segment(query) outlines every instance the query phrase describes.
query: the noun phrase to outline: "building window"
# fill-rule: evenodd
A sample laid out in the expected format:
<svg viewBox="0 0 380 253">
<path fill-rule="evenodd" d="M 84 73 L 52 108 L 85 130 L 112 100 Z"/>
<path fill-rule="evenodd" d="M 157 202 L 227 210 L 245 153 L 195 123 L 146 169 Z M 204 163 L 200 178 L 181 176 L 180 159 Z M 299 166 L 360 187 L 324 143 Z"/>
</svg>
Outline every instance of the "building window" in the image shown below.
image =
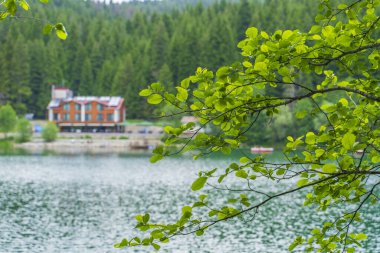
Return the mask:
<svg viewBox="0 0 380 253">
<path fill-rule="evenodd" d="M 78 112 L 76 115 L 75 113 L 75 121 L 80 121 L 81 120 L 81 116 Z"/>
<path fill-rule="evenodd" d="M 97 121 L 102 121 L 103 119 L 103 114 L 97 114 Z"/>
<path fill-rule="evenodd" d="M 98 103 L 97 106 L 97 110 L 99 111 L 103 111 L 104 106 L 103 105 Z"/>
<path fill-rule="evenodd" d="M 108 114 L 107 115 L 107 120 L 109 121 L 113 121 L 114 117 L 114 115 L 110 113 Z"/>
<path fill-rule="evenodd" d="M 59 114 L 58 113 L 54 113 L 53 116 L 53 120 L 55 121 L 59 121 Z"/>
<path fill-rule="evenodd" d="M 64 121 L 69 121 L 70 119 L 70 114 L 66 113 L 64 115 Z"/>
<path fill-rule="evenodd" d="M 80 109 L 81 111 L 81 105 L 79 104 L 75 104 L 75 110 L 79 111 Z"/>
<path fill-rule="evenodd" d="M 88 111 L 92 110 L 92 105 L 93 104 L 89 103 L 85 105 L 85 110 Z"/>
<path fill-rule="evenodd" d="M 90 114 L 85 114 L 85 121 L 91 121 L 92 119 L 92 115 Z"/>
<path fill-rule="evenodd" d="M 70 110 L 70 105 L 71 104 L 67 103 L 65 105 L 64 103 L 63 109 L 67 111 Z"/>
</svg>

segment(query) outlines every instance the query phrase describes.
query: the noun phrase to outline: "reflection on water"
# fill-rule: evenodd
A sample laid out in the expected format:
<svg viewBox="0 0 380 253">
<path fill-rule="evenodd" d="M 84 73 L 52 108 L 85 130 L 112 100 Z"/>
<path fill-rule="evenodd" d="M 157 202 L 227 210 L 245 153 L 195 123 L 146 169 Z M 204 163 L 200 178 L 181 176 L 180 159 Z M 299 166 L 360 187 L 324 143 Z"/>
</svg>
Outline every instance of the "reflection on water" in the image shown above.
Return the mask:
<svg viewBox="0 0 380 253">
<path fill-rule="evenodd" d="M 180 211 L 180 206 L 188 203 L 188 199 L 193 197 L 188 185 L 196 178 L 196 170 L 226 165 L 228 161 L 217 159 L 194 162 L 186 158 L 165 160 L 155 165 L 149 164 L 147 156 L 26 156 L 0 157 L 0 252 L 92 252 L 99 253 L 120 251 L 113 248 L 113 244 L 125 236 L 136 235 L 137 231 L 133 229 L 135 214 L 150 212 L 157 223 L 175 219 Z M 301 195 L 291 198 L 284 198 L 263 208 L 254 221 L 235 220 L 211 230 L 202 237 L 180 237 L 163 247 L 163 252 L 285 252 L 290 242 L 296 234 L 303 234 L 319 222 L 319 217 L 314 212 L 298 208 L 303 202 Z M 369 221 L 365 226 L 369 237 L 365 252 L 380 252 L 380 240 L 376 230 L 379 226 L 379 212 L 374 206 L 366 216 Z M 152 248 L 130 250 L 127 252 L 152 252 Z"/>
</svg>

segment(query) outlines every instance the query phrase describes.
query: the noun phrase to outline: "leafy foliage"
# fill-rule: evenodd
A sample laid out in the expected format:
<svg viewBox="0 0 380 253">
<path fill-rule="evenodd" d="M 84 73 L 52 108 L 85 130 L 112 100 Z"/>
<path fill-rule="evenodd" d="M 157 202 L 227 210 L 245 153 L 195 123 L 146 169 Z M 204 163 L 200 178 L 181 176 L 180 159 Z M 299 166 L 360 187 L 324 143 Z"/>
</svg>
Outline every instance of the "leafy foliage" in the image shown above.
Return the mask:
<svg viewBox="0 0 380 253">
<path fill-rule="evenodd" d="M 21 17 L 16 15 L 20 12 L 20 8 L 25 11 L 28 11 L 30 8 L 29 1 L 25 0 L 5 0 L 0 2 L 0 21 L 11 17 L 16 17 L 20 18 Z M 67 33 L 65 28 L 62 23 L 58 23 L 54 25 L 48 24 L 44 27 L 43 32 L 46 34 L 48 34 L 55 30 L 57 37 L 65 41 L 67 37 Z M 46 4 L 50 1 L 48 0 L 39 0 L 41 3 Z"/>
<path fill-rule="evenodd" d="M 56 140 L 59 132 L 58 128 L 54 123 L 50 122 L 46 124 L 46 125 L 43 129 L 42 134 L 42 138 L 43 138 L 45 142 L 52 142 Z"/>
<path fill-rule="evenodd" d="M 236 46 L 239 37 L 243 36 L 248 24 L 253 24 L 270 32 L 275 28 L 300 27 L 305 31 L 307 24 L 311 25 L 311 17 L 315 15 L 317 4 L 309 0 L 275 0 L 269 1 L 251 0 L 244 4 L 239 1 L 219 1 L 215 0 L 203 1 L 204 5 L 198 4 L 198 0 L 175 1 L 171 0 L 147 2 L 134 1 L 130 3 L 105 5 L 101 2 L 69 0 L 61 1 L 55 0 L 46 5 L 30 1 L 31 9 L 27 12 L 20 10 L 17 18 L 8 18 L 0 23 L 0 58 L 5 60 L 0 61 L 0 91 L 6 102 L 10 103 L 18 114 L 33 113 L 38 120 L 46 117 L 46 107 L 50 99 L 51 85 L 63 85 L 72 89 L 76 95 L 89 95 L 100 96 L 115 95 L 124 97 L 128 106 L 127 117 L 150 119 L 156 107 L 147 105 L 137 93 L 144 87 L 153 82 L 158 81 L 169 90 L 174 90 L 180 81 L 189 75 L 200 65 L 215 70 L 222 65 L 230 64 L 239 59 L 240 55 Z M 46 24 L 45 20 L 59 20 L 64 23 L 70 35 L 64 43 L 54 36 L 41 36 L 42 27 L 39 22 L 22 22 L 37 19 Z M 258 142 L 277 142 L 278 138 L 269 139 L 254 139 Z M 240 25 L 240 10 L 245 10 L 245 22 Z M 45 32 L 50 32 L 53 25 L 46 25 Z M 262 118 L 263 126 L 269 122 L 269 118 Z M 309 121 L 305 118 L 301 124 Z M 296 129 L 289 125 L 288 129 Z M 191 2 L 191 6 L 184 5 Z"/>
<path fill-rule="evenodd" d="M 28 120 L 24 118 L 18 120 L 16 129 L 17 131 L 17 136 L 16 140 L 21 143 L 30 141 L 32 137 L 33 131 L 32 132 L 32 127 L 29 120 Z"/>
<path fill-rule="evenodd" d="M 8 105 L 1 106 L 0 109 L 0 132 L 7 134 L 15 129 L 17 121 L 17 116 L 11 105 L 7 104 Z"/>
<path fill-rule="evenodd" d="M 202 194 L 197 201 L 183 208 L 181 217 L 175 223 L 165 224 L 151 222 L 148 214 L 136 216 L 137 223 L 136 228 L 148 234 L 143 238 L 124 239 L 114 247 L 149 246 L 159 250 L 159 244 L 168 242 L 171 238 L 180 235 L 195 234 L 199 236 L 218 223 L 244 216 L 252 218 L 260 214 L 260 207 L 276 199 L 302 190 L 306 191 L 305 204 L 326 212 L 333 206 L 339 206 L 339 212 L 321 221 L 321 226 L 312 229 L 309 237 L 297 237 L 289 247 L 290 252 L 301 245 L 306 252 L 354 252 L 367 236 L 354 224 L 361 222 L 360 212 L 368 203 L 377 204 L 378 197 L 376 189 L 380 184 L 380 143 L 379 118 L 380 88 L 378 79 L 380 42 L 378 38 L 380 22 L 378 11 L 380 0 L 343 1 L 337 5 L 335 1 L 320 0 L 320 13 L 315 17 L 318 23 L 305 32 L 298 30 L 279 30 L 269 33 L 254 27 L 247 29 L 245 39 L 238 44 L 244 58 L 241 62 L 220 68 L 215 72 L 199 67 L 195 74 L 183 80 L 173 93 L 158 83 L 154 83 L 139 93 L 153 104 L 166 104 L 181 110 L 183 114 L 190 114 L 198 118 L 203 129 L 210 125 L 218 130 L 208 135 L 197 130 L 177 152 L 197 151 L 195 158 L 218 151 L 228 154 L 247 140 L 247 132 L 254 127 L 261 114 L 273 118 L 288 108 L 309 100 L 309 106 L 299 106 L 303 110 L 294 113 L 296 118 L 302 118 L 309 114 L 320 117 L 318 128 L 307 130 L 299 136 L 288 136 L 284 152 L 288 159 L 284 162 L 270 163 L 261 156 L 243 156 L 238 163 L 232 163 L 226 170 L 216 169 L 200 172 L 198 179 L 191 185 L 192 191 L 201 191 L 206 185 L 215 190 L 231 190 L 227 178 L 234 177 L 241 182 L 240 188 L 230 192 L 245 192 L 226 202 L 224 206 L 217 206 L 213 200 Z M 164 146 L 156 149 L 150 161 L 154 162 L 173 154 L 171 146 L 182 143 L 181 133 L 195 127 L 192 123 L 177 128 L 166 126 L 165 131 L 170 135 Z M 281 181 L 288 182 L 289 188 L 280 192 L 265 192 L 254 187 L 257 179 L 275 183 Z M 311 76 L 316 85 L 305 82 L 303 76 Z M 288 93 L 276 93 L 277 89 L 288 90 Z"/>
</svg>

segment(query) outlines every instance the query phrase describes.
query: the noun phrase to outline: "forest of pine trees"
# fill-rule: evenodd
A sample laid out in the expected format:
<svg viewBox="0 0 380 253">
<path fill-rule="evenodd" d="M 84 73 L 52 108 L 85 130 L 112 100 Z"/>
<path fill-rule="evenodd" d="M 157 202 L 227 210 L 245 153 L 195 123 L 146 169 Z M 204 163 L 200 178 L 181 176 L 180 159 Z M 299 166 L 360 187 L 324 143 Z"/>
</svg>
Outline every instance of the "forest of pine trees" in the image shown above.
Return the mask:
<svg viewBox="0 0 380 253">
<path fill-rule="evenodd" d="M 302 27 L 306 29 L 310 26 L 316 5 L 315 1 L 303 0 L 272 0 L 212 1 L 204 1 L 202 5 L 196 1 L 174 1 L 114 4 L 95 3 L 88 1 L 66 0 L 56 0 L 47 5 L 33 4 L 33 17 L 22 14 L 20 18 L 16 18 L 3 22 L 0 27 L 0 91 L 3 102 L 11 104 L 19 114 L 32 113 L 38 118 L 44 118 L 46 114 L 46 107 L 50 98 L 50 85 L 63 85 L 69 87 L 78 95 L 119 95 L 125 97 L 128 108 L 128 118 L 150 118 L 152 112 L 143 99 L 138 96 L 138 92 L 152 82 L 159 81 L 167 86 L 173 86 L 183 78 L 193 73 L 198 66 L 206 67 L 213 70 L 225 64 L 230 64 L 239 59 L 239 51 L 236 46 L 238 41 L 243 38 L 246 28 L 251 25 L 270 31 L 283 28 Z M 61 41 L 54 36 L 44 36 L 41 31 L 45 20 L 64 23 L 70 37 L 65 41 Z M 193 3 L 185 8 L 185 3 Z"/>
<path fill-rule="evenodd" d="M 238 1 L 214 0 L 202 1 L 194 0 L 151 2 L 132 2 L 120 4 L 107 4 L 100 2 L 69 0 L 54 0 L 48 5 L 33 4 L 33 17 L 27 13 L 18 18 L 9 19 L 0 25 L 0 104 L 10 103 L 18 114 L 33 113 L 37 119 L 44 119 L 52 85 L 61 85 L 71 88 L 75 95 L 107 96 L 112 95 L 123 96 L 127 102 L 127 119 L 152 119 L 155 108 L 148 105 L 138 93 L 149 84 L 157 81 L 169 88 L 174 87 L 184 78 L 192 74 L 199 66 L 214 70 L 224 65 L 231 64 L 240 59 L 240 54 L 237 43 L 244 38 L 246 28 L 252 26 L 271 32 L 280 29 L 299 29 L 306 33 L 314 22 L 313 18 L 317 10 L 317 1 L 303 0 L 242 0 Z M 287 135 L 313 125 L 313 120 L 307 118 L 301 121 L 291 118 L 290 110 L 302 110 L 302 108 L 285 108 L 283 112 L 274 119 L 269 119 L 264 116 L 256 122 L 262 131 L 252 131 L 251 139 L 263 143 L 276 143 Z M 45 22 L 63 22 L 69 34 L 67 41 L 61 41 L 55 35 L 45 36 L 41 33 Z M 265 92 L 275 95 L 297 91 L 282 90 L 278 87 Z M 302 80 L 310 84 L 312 80 Z M 269 121 L 272 127 L 266 127 Z"/>
</svg>

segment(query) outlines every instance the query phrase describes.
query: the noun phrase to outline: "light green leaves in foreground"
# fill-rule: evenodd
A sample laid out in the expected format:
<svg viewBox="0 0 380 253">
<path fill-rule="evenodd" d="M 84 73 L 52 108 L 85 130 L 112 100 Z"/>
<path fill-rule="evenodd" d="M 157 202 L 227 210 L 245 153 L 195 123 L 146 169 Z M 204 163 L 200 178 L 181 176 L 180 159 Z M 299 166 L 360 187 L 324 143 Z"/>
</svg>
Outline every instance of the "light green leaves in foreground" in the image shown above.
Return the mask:
<svg viewBox="0 0 380 253">
<path fill-rule="evenodd" d="M 0 6 L 5 8 L 5 11 L 0 11 L 0 21 L 5 19 L 8 17 L 12 17 L 17 15 L 15 14 L 18 14 L 20 8 L 25 11 L 29 11 L 31 9 L 29 4 L 27 0 L 4 0 L 6 1 L 1 1 Z M 54 25 L 50 24 L 45 25 L 43 29 L 43 33 L 47 35 L 48 34 L 49 34 L 54 30 L 57 37 L 62 40 L 66 40 L 68 36 L 68 34 L 63 24 L 62 23 L 58 23 Z M 40 0 L 41 3 L 46 4 L 50 1 L 48 0 Z M 21 19 L 23 17 L 17 16 Z"/>
<path fill-rule="evenodd" d="M 293 194 L 298 191 L 305 196 L 304 204 L 324 214 L 319 227 L 310 228 L 310 235 L 296 237 L 289 250 L 294 250 L 301 245 L 303 252 L 354 252 L 366 237 L 357 225 L 361 220 L 360 209 L 368 207 L 367 203 L 376 204 L 378 200 L 375 189 L 379 184 L 380 141 L 379 120 L 380 116 L 379 56 L 380 41 L 376 37 L 380 24 L 375 8 L 380 7 L 380 1 L 355 1 L 352 5 L 342 4 L 334 6 L 329 0 L 322 0 L 321 13 L 315 19 L 320 23 L 311 27 L 307 33 L 296 30 L 278 30 L 270 34 L 253 27 L 246 30 L 246 38 L 238 44 L 244 58 L 241 62 L 221 67 L 215 72 L 199 67 L 195 74 L 185 79 L 172 91 L 168 91 L 159 83 L 154 83 L 139 93 L 151 104 L 176 108 L 175 115 L 182 114 L 197 117 L 200 127 L 211 131 L 197 132 L 189 137 L 184 135 L 185 130 L 194 130 L 194 123 L 180 126 L 171 125 L 164 128 L 167 137 L 163 145 L 154 150 L 150 162 L 156 162 L 169 155 L 194 151 L 194 158 L 218 151 L 228 155 L 247 141 L 249 131 L 261 131 L 256 124 L 262 114 L 276 121 L 288 106 L 297 108 L 302 102 L 307 102 L 298 110 L 289 111 L 289 116 L 301 119 L 309 118 L 312 124 L 304 127 L 302 135 L 288 136 L 284 151 L 286 158 L 282 161 L 266 161 L 264 156 L 245 154 L 240 159 L 240 165 L 236 161 L 224 169 L 218 168 L 205 172 L 200 172 L 191 186 L 191 190 L 201 194 L 194 202 L 181 209 L 182 213 L 175 222 L 167 224 L 149 223 L 149 215 L 136 216 L 138 230 L 148 233 L 145 238 L 136 237 L 130 240 L 125 239 L 115 247 L 140 246 L 151 246 L 157 250 L 160 243 L 165 243 L 174 236 L 186 234 L 202 235 L 215 224 L 237 218 L 253 219 L 267 203 L 283 196 Z M 203 194 L 202 190 L 224 191 L 225 199 L 214 199 Z M 271 192 L 270 184 L 283 183 L 285 190 Z M 257 181 L 267 182 L 269 187 L 262 187 Z M 280 89 L 281 96 L 272 95 L 276 89 Z M 337 14 L 345 16 L 338 19 Z"/>
<path fill-rule="evenodd" d="M 197 191 L 203 188 L 204 186 L 207 181 L 207 177 L 200 177 L 195 181 L 194 181 L 191 187 L 191 188 L 193 191 Z"/>
<path fill-rule="evenodd" d="M 355 143 L 356 137 L 354 134 L 350 133 L 347 133 L 343 136 L 342 141 L 342 145 L 345 149 L 350 150 L 352 149 Z"/>
<path fill-rule="evenodd" d="M 54 26 L 50 24 L 45 25 L 45 27 L 43 29 L 43 33 L 46 35 L 50 34 L 54 29 L 56 34 L 56 35 L 59 39 L 64 40 L 66 40 L 68 36 L 68 35 L 65 28 L 62 23 L 59 23 L 55 25 Z"/>
</svg>

